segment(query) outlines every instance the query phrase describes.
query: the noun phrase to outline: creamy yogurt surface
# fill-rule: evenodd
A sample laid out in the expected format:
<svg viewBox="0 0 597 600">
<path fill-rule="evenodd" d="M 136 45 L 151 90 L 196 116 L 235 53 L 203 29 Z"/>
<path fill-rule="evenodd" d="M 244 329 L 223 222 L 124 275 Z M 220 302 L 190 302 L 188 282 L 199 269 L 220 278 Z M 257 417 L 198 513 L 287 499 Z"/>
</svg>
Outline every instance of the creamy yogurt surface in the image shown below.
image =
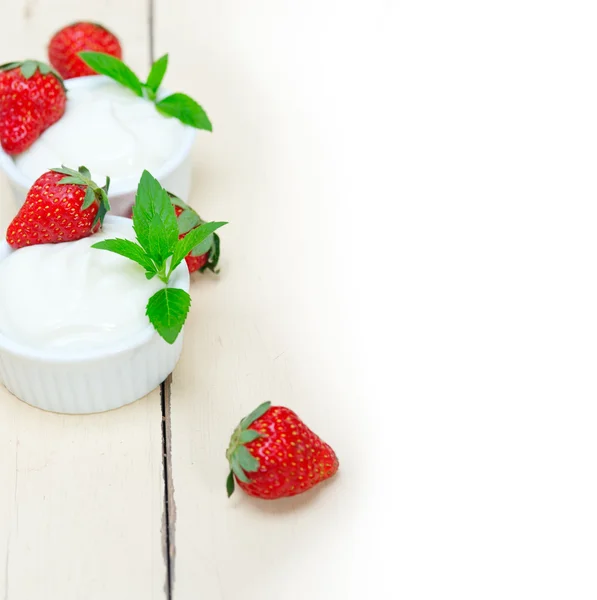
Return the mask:
<svg viewBox="0 0 597 600">
<path fill-rule="evenodd" d="M 145 312 L 147 301 L 163 284 L 157 277 L 147 281 L 142 267 L 128 259 L 107 251 L 90 248 L 99 240 L 117 237 L 135 240 L 131 221 L 106 219 L 102 231 L 87 238 L 73 242 L 37 245 L 16 250 L 0 262 L 0 332 L 9 338 L 35 350 L 78 351 L 107 348 L 134 335 L 151 326 Z"/>
<path fill-rule="evenodd" d="M 73 168 L 83 165 L 87 167 L 98 184 L 103 185 L 107 174 L 111 180 L 135 188 L 144 169 L 153 172 L 164 164 L 180 146 L 184 138 L 186 126 L 177 119 L 163 116 L 156 109 L 154 104 L 113 81 L 107 79 L 89 88 L 74 88 L 68 90 L 65 114 L 58 122 L 45 131 L 29 149 L 15 158 L 18 169 L 31 179 L 36 179 L 49 169 L 63 165 Z"/>
</svg>

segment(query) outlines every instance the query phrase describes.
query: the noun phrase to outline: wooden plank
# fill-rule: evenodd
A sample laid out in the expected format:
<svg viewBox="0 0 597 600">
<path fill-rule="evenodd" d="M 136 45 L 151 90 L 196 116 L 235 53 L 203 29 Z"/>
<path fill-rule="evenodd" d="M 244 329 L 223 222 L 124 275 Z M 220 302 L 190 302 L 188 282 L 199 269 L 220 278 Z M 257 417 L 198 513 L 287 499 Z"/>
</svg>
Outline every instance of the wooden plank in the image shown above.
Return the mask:
<svg viewBox="0 0 597 600">
<path fill-rule="evenodd" d="M 205 219 L 229 220 L 230 224 L 222 231 L 222 275 L 195 277 L 192 290 L 194 302 L 185 339 L 185 352 L 173 376 L 171 410 L 171 466 L 176 520 L 172 527 L 175 550 L 173 594 L 179 600 L 197 596 L 218 600 L 237 598 L 242 582 L 258 581 L 259 597 L 268 600 L 282 596 L 289 599 L 350 597 L 358 572 L 352 538 L 358 490 L 360 416 L 354 406 L 360 397 L 346 347 L 352 332 L 341 298 L 334 297 L 337 273 L 356 246 L 342 248 L 331 235 L 343 202 L 348 135 L 356 117 L 354 108 L 337 98 L 337 90 L 352 84 L 350 38 L 344 21 L 349 17 L 353 26 L 362 21 L 356 11 L 338 3 L 228 0 L 216 3 L 157 0 L 156 53 L 171 53 L 167 86 L 193 94 L 213 119 L 214 134 L 200 134 L 195 156 L 195 180 L 191 202 Z M 239 419 L 264 400 L 291 406 L 338 451 L 342 467 L 338 477 L 313 493 L 274 503 L 255 501 L 239 493 L 228 502 L 225 492 L 226 465 L 224 454 L 230 434 Z M 179 28 L 182 18 L 193 21 L 193 28 Z M 335 44 L 328 43 L 331 30 L 335 30 Z M 342 578 L 329 576 L 331 565 Z"/>
<path fill-rule="evenodd" d="M 158 390 L 139 402 L 109 413 L 87 416 L 63 416 L 48 413 L 26 406 L 0 387 L 0 473 L 3 483 L 0 495 L 0 596 L 12 600 L 42 598 L 67 600 L 96 599 L 165 598 L 166 570 L 162 544 L 163 496 L 160 395 Z M 80 18 L 96 20 L 114 28 L 123 41 L 127 58 L 137 68 L 146 70 L 148 62 L 148 9 L 145 0 L 126 2 L 69 0 L 57 3 L 46 0 L 2 1 L 3 22 L 7 24 L 0 40 L 0 58 L 2 62 L 27 56 L 44 59 L 44 47 L 54 29 Z M 16 210 L 4 179 L 0 188 L 0 219 L 3 230 Z"/>
</svg>

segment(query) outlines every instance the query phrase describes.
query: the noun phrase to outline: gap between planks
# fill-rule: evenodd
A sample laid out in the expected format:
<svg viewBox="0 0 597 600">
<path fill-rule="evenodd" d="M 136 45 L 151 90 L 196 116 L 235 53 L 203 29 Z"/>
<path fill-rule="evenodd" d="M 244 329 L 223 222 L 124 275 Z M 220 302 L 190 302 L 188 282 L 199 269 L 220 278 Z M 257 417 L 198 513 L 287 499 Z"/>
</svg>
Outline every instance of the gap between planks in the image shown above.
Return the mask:
<svg viewBox="0 0 597 600">
<path fill-rule="evenodd" d="M 167 600 L 172 600 L 173 596 L 174 566 L 175 547 L 174 541 L 175 508 L 173 495 L 174 491 L 172 473 L 171 448 L 171 414 L 170 407 L 172 375 L 169 375 L 165 382 L 160 385 L 161 409 L 161 426 L 162 448 L 164 491 L 163 536 L 163 545 L 166 570 L 165 592 Z M 148 32 L 150 67 L 155 59 L 155 0 L 148 0 Z"/>
<path fill-rule="evenodd" d="M 175 523 L 175 507 L 173 495 L 174 493 L 172 473 L 171 448 L 171 384 L 172 378 L 170 374 L 165 382 L 160 385 L 162 421 L 162 443 L 164 490 L 164 509 L 163 526 L 164 538 L 163 542 L 166 565 L 166 579 L 165 588 L 168 600 L 172 600 L 174 572 L 175 545 L 174 541 Z"/>
</svg>

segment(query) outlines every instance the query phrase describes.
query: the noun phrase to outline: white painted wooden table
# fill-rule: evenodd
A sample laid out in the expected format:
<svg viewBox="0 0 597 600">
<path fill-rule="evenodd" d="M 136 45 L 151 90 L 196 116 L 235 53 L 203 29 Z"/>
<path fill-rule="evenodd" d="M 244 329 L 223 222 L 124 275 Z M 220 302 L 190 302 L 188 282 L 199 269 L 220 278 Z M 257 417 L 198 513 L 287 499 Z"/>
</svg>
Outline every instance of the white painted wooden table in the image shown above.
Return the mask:
<svg viewBox="0 0 597 600">
<path fill-rule="evenodd" d="M 215 132 L 200 134 L 195 148 L 194 185 L 190 201 L 205 219 L 230 221 L 222 234 L 221 276 L 195 277 L 192 288 L 193 305 L 186 332 L 183 356 L 169 383 L 135 404 L 107 414 L 81 417 L 51 415 L 26 406 L 0 388 L 0 596 L 8 600 L 177 599 L 233 600 L 244 582 L 259 581 L 260 599 L 348 598 L 355 589 L 353 510 L 358 501 L 359 420 L 350 415 L 360 393 L 348 351 L 354 320 L 336 296 L 346 250 L 331 242 L 330 232 L 338 231 L 342 217 L 336 213 L 348 174 L 333 168 L 346 148 L 346 124 L 334 119 L 338 91 L 350 78 L 347 59 L 348 38 L 338 34 L 339 47 L 328 48 L 327 31 L 341 27 L 347 15 L 337 3 L 224 0 L 216 2 L 148 0 L 0 0 L 3 30 L 0 40 L 0 62 L 29 57 L 43 59 L 50 34 L 64 24 L 81 18 L 105 23 L 121 37 L 127 62 L 140 73 L 146 73 L 152 55 L 171 54 L 166 86 L 193 94 L 209 112 Z M 285 502 L 262 503 L 238 493 L 229 501 L 224 493 L 227 466 L 224 455 L 230 433 L 240 418 L 264 400 L 290 405 L 336 449 L 341 462 L 340 476 L 319 490 Z M 5 227 L 15 210 L 4 181 L 0 190 L 1 221 Z"/>
<path fill-rule="evenodd" d="M 52 415 L 25 406 L 0 388 L 0 600 L 352 600 L 384 598 L 406 600 L 593 600 L 597 597 L 596 360 L 597 152 L 596 5 L 594 1 L 281 0 L 0 0 L 0 61 L 43 57 L 50 33 L 81 17 L 106 23 L 122 38 L 128 63 L 143 74 L 152 56 L 170 52 L 167 88 L 189 92 L 205 106 L 214 124 L 214 134 L 200 133 L 195 149 L 192 203 L 204 218 L 230 221 L 223 231 L 221 276 L 196 277 L 183 355 L 170 384 L 125 409 L 84 418 Z M 338 476 L 314 492 L 276 503 L 258 502 L 239 493 L 227 500 L 225 451 L 230 433 L 240 418 L 264 400 L 290 405 L 337 450 L 341 464 Z M 0 185 L 0 224 L 5 225 L 14 212 L 4 181 Z"/>
</svg>

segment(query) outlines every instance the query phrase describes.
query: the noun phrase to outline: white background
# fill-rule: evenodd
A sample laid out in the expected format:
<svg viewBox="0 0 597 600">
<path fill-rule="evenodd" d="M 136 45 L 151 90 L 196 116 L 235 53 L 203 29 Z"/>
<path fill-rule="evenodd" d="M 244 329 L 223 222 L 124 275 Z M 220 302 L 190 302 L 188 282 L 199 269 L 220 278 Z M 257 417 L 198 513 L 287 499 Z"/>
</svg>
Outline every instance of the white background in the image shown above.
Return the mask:
<svg viewBox="0 0 597 600">
<path fill-rule="evenodd" d="M 361 409 L 369 427 L 371 470 L 363 483 L 368 491 L 356 564 L 360 592 L 383 591 L 397 598 L 566 598 L 585 599 L 597 597 L 596 374 L 597 295 L 596 176 L 597 140 L 597 5 L 593 2 L 515 1 L 489 2 L 376 2 L 376 16 L 363 17 L 354 47 L 363 53 L 354 82 L 358 89 L 343 117 L 351 116 L 350 177 L 356 177 L 354 189 L 342 241 L 347 256 L 345 279 L 353 312 L 359 312 L 365 329 L 355 345 L 367 370 L 366 399 Z M 366 565 L 378 575 L 363 577 Z"/>
</svg>

